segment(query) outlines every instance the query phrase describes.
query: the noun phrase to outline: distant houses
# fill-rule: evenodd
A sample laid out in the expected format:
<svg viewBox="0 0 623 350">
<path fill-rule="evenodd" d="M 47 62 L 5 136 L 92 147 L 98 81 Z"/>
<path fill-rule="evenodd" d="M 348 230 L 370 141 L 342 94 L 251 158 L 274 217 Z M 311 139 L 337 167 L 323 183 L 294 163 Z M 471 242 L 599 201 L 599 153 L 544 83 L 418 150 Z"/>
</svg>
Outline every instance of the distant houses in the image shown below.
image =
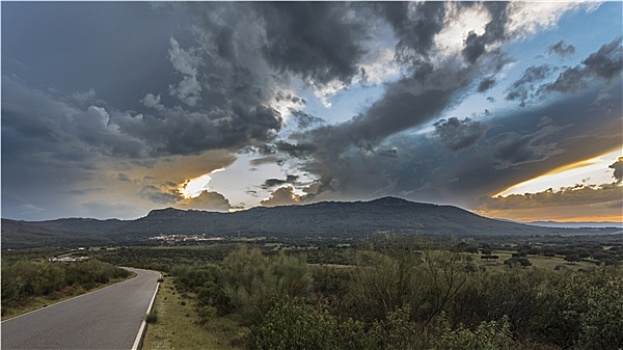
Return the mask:
<svg viewBox="0 0 623 350">
<path fill-rule="evenodd" d="M 54 257 L 49 259 L 50 262 L 74 262 L 87 260 L 90 258 L 86 256 L 72 257 L 74 256 L 64 256 L 62 257 Z"/>
<path fill-rule="evenodd" d="M 169 235 L 161 234 L 158 236 L 154 236 L 149 238 L 149 240 L 153 240 L 171 242 L 175 242 L 198 241 L 217 241 L 222 240 L 222 237 L 205 237 L 205 235 L 197 236 L 199 235 L 191 235 L 177 234 Z"/>
</svg>

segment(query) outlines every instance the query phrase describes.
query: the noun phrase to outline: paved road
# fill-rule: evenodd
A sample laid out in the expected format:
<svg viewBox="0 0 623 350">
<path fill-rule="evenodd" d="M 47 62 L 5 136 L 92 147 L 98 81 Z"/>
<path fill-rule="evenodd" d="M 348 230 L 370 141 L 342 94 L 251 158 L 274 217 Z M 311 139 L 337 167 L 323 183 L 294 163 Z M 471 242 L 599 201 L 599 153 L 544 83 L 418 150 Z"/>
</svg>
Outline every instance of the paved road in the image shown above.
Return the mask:
<svg viewBox="0 0 623 350">
<path fill-rule="evenodd" d="M 128 269 L 139 274 L 134 278 L 121 282 L 97 291 L 44 308 L 32 313 L 6 321 L 1 323 L 1 349 L 10 349 L 131 349 L 155 291 L 160 273 L 155 271 L 135 269 Z"/>
</svg>

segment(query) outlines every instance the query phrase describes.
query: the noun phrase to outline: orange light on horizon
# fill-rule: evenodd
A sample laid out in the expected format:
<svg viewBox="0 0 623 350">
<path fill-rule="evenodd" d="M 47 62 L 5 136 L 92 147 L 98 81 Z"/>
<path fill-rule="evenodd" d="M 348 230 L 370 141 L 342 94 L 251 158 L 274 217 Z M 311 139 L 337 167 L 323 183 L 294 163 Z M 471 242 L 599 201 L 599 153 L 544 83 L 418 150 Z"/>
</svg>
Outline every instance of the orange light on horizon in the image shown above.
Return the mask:
<svg viewBox="0 0 623 350">
<path fill-rule="evenodd" d="M 583 215 L 569 209 L 560 211 L 554 210 L 531 208 L 533 209 L 511 209 L 475 210 L 474 213 L 490 218 L 499 219 L 503 219 L 526 223 L 537 221 L 551 221 L 563 223 L 570 222 L 606 222 L 615 224 L 619 224 L 623 223 L 623 213 L 609 213 L 589 215 Z"/>
<path fill-rule="evenodd" d="M 513 194 L 533 193 L 545 191 L 550 188 L 556 190 L 561 187 L 571 187 L 575 185 L 584 183 L 586 179 L 591 179 L 591 183 L 597 185 L 605 183 L 611 183 L 615 180 L 612 176 L 612 169 L 608 168 L 612 163 L 622 159 L 623 149 L 617 149 L 603 154 L 597 157 L 583 160 L 558 167 L 531 179 L 516 184 L 506 189 L 495 194 L 491 197 L 507 196 Z"/>
</svg>

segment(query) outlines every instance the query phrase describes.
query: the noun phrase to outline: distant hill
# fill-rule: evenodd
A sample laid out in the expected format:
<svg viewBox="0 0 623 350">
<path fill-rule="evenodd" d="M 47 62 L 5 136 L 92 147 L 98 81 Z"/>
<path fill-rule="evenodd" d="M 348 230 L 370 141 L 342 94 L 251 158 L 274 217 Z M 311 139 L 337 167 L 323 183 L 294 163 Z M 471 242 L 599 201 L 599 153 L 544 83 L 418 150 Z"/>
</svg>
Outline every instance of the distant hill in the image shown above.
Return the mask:
<svg viewBox="0 0 623 350">
<path fill-rule="evenodd" d="M 568 222 L 544 221 L 534 221 L 527 224 L 542 227 L 565 228 L 614 228 L 623 229 L 623 222 Z"/>
<path fill-rule="evenodd" d="M 40 245 L 61 244 L 83 240 L 81 244 L 116 243 L 138 240 L 161 234 L 204 234 L 208 236 L 222 236 L 317 237 L 361 237 L 377 232 L 435 234 L 454 234 L 458 236 L 571 234 L 580 234 L 582 231 L 553 228 L 546 228 L 486 218 L 456 207 L 418 203 L 394 197 L 386 197 L 366 202 L 323 202 L 306 205 L 267 208 L 259 207 L 232 213 L 224 213 L 190 210 L 164 209 L 151 211 L 147 216 L 133 220 L 60 219 L 50 221 L 30 222 L 2 219 L 2 247 L 29 245 Z"/>
<path fill-rule="evenodd" d="M 93 236 L 91 228 L 81 225 L 77 225 L 77 219 L 63 219 L 51 221 L 35 222 L 18 221 L 7 219 L 2 219 L 1 224 L 1 243 L 3 249 L 10 248 L 52 246 L 74 246 L 108 244 L 112 243 L 110 239 L 104 236 L 107 232 L 100 232 L 101 236 Z M 96 231 L 106 225 L 99 225 L 102 221 L 94 220 L 90 226 Z M 76 230 L 82 226 L 83 230 L 79 231 Z"/>
</svg>

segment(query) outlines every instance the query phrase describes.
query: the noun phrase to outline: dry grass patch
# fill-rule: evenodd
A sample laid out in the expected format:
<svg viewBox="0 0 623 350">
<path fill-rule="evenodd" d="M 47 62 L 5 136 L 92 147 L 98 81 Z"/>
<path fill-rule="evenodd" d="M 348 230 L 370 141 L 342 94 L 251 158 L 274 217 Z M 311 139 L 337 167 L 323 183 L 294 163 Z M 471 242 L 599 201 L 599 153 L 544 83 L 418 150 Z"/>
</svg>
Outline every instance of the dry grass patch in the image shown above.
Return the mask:
<svg viewBox="0 0 623 350">
<path fill-rule="evenodd" d="M 238 339 L 244 334 L 244 330 L 235 322 L 225 317 L 215 317 L 206 324 L 200 326 L 197 321 L 199 318 L 194 308 L 194 300 L 182 297 L 174 288 L 172 277 L 166 277 L 161 285 L 153 308 L 158 314 L 158 322 L 148 325 L 142 349 L 151 350 L 159 350 L 182 349 L 186 350 L 197 349 L 241 349 L 231 344 L 232 340 Z"/>
<path fill-rule="evenodd" d="M 592 269 L 597 266 L 593 263 L 582 261 L 572 264 L 564 260 L 564 258 L 560 256 L 550 257 L 529 255 L 526 257 L 532 264 L 532 268 L 538 268 L 552 270 L 557 266 L 561 265 L 566 267 L 569 270 Z M 493 251 L 491 255 L 496 255 L 500 258 L 491 261 L 487 261 L 480 258 L 481 254 L 475 255 L 477 254 L 472 255 L 473 259 L 482 266 L 494 271 L 508 269 L 508 266 L 504 265 L 504 262 L 512 257 L 513 252 L 505 251 Z"/>
</svg>

